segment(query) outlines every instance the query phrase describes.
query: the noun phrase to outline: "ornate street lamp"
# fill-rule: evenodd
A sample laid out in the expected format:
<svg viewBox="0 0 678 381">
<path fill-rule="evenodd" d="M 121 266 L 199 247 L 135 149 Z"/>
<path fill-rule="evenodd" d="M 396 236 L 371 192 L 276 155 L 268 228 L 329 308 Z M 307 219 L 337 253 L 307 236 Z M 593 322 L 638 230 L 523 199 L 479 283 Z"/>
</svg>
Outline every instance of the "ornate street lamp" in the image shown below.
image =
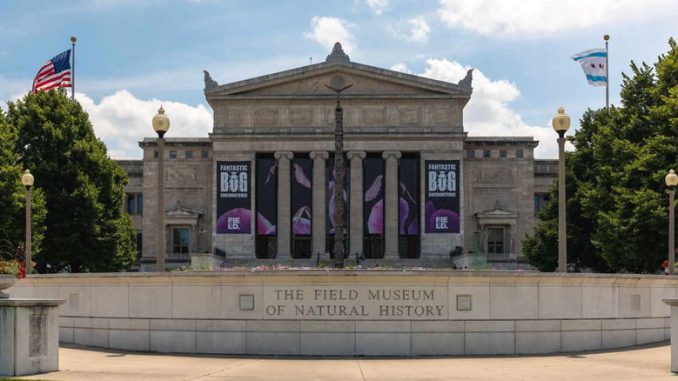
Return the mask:
<svg viewBox="0 0 678 381">
<path fill-rule="evenodd" d="M 556 114 L 552 120 L 552 126 L 559 136 L 557 140 L 559 147 L 558 182 L 558 203 L 559 209 L 558 228 L 558 240 L 559 244 L 558 251 L 558 272 L 567 273 L 567 251 L 566 247 L 567 242 L 566 225 L 566 197 L 565 174 L 565 159 L 564 146 L 566 141 L 565 134 L 570 125 L 570 118 L 565 112 L 564 107 L 559 107 Z"/>
<path fill-rule="evenodd" d="M 343 158 L 344 154 L 343 149 L 343 109 L 340 103 L 340 94 L 345 90 L 351 87 L 351 84 L 346 85 L 344 78 L 339 75 L 333 75 L 330 80 L 330 85 L 324 85 L 328 88 L 337 93 L 337 101 L 335 111 L 335 151 L 334 156 L 335 182 L 334 187 L 335 209 L 335 214 L 334 218 L 335 224 L 334 247 L 334 253 L 335 267 L 342 268 L 344 264 L 344 257 L 345 253 L 344 244 L 344 202 L 343 198 L 344 186 L 344 175 L 345 171 Z"/>
<path fill-rule="evenodd" d="M 669 197 L 669 227 L 668 250 L 669 275 L 674 275 L 675 250 L 675 240 L 674 242 L 675 232 L 674 212 L 675 204 L 675 189 L 678 184 L 678 176 L 672 168 L 665 178 L 665 182 L 668 189 Z"/>
<path fill-rule="evenodd" d="M 26 227 L 25 248 L 25 265 L 26 275 L 31 274 L 32 270 L 32 219 L 31 196 L 31 189 L 34 183 L 34 177 L 27 168 L 20 179 L 26 189 L 25 220 Z"/>
<path fill-rule="evenodd" d="M 165 243 L 164 220 L 164 135 L 169 130 L 170 124 L 169 118 L 165 114 L 165 112 L 161 105 L 157 115 L 153 116 L 152 123 L 153 128 L 158 135 L 158 172 L 157 176 L 158 180 L 157 189 L 157 232 L 156 243 L 157 247 L 156 254 L 156 271 L 165 272 Z"/>
</svg>

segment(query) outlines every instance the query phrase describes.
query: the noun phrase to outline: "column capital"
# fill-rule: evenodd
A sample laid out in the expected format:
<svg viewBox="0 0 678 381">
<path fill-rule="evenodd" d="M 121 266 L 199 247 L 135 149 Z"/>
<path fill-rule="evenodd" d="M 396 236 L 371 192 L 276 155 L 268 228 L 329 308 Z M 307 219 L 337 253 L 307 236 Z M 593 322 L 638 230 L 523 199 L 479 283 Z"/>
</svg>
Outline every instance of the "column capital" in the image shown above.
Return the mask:
<svg viewBox="0 0 678 381">
<path fill-rule="evenodd" d="M 382 154 L 382 158 L 385 159 L 393 158 L 398 159 L 399 159 L 402 157 L 402 153 L 399 151 L 384 151 Z"/>
<path fill-rule="evenodd" d="M 274 158 L 278 160 L 285 158 L 288 159 L 292 159 L 294 155 L 293 156 L 293 152 L 289 151 L 278 151 L 274 153 Z"/>
<path fill-rule="evenodd" d="M 310 158 L 314 160 L 317 159 L 328 159 L 329 157 L 329 153 L 326 151 L 311 151 L 309 155 Z"/>
<path fill-rule="evenodd" d="M 352 158 L 357 158 L 361 160 L 364 160 L 366 156 L 366 152 L 364 151 L 348 151 L 346 154 L 347 158 L 350 160 L 354 159 Z"/>
</svg>

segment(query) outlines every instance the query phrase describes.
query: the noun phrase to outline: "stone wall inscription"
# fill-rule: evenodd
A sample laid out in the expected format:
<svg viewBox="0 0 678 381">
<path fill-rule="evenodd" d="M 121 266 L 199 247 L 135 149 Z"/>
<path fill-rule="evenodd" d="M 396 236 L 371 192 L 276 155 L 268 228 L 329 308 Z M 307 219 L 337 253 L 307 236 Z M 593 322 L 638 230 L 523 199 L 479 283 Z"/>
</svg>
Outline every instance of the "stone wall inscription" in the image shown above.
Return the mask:
<svg viewBox="0 0 678 381">
<path fill-rule="evenodd" d="M 46 308 L 40 307 L 31 308 L 29 323 L 29 357 L 38 357 L 45 356 L 47 351 L 47 312 Z"/>
<path fill-rule="evenodd" d="M 332 286 L 328 285 L 316 286 L 272 286 L 264 286 L 263 295 L 263 319 L 320 320 L 428 320 L 447 319 L 448 314 L 447 288 L 434 286 L 427 287 L 387 286 Z"/>
</svg>

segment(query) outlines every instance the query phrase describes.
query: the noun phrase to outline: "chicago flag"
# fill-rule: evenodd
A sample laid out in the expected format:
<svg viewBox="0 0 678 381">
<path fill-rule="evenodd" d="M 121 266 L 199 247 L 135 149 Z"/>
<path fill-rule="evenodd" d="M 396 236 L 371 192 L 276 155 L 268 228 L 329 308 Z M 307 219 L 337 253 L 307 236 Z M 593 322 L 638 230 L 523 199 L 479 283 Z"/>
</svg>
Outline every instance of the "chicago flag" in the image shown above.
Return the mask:
<svg viewBox="0 0 678 381">
<path fill-rule="evenodd" d="M 608 81 L 606 68 L 607 66 L 607 51 L 604 49 L 592 49 L 573 55 L 572 59 L 580 63 L 583 69 L 589 84 L 599 87 L 600 86 L 606 86 Z"/>
</svg>

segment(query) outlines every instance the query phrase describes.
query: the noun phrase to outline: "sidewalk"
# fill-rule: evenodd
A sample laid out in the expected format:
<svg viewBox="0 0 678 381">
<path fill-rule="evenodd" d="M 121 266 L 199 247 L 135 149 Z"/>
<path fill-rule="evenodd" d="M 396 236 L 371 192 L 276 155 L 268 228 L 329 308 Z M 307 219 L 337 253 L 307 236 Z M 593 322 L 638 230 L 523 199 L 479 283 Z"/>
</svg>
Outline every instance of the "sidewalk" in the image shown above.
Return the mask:
<svg viewBox="0 0 678 381">
<path fill-rule="evenodd" d="M 75 381 L 81 380 L 94 381 L 188 380 L 214 381 L 229 380 L 287 380 L 291 381 L 310 380 L 390 380 L 532 380 L 536 381 L 553 380 L 616 380 L 676 380 L 669 370 L 670 362 L 670 345 L 650 347 L 638 347 L 630 350 L 531 357 L 467 357 L 400 359 L 338 358 L 295 358 L 267 357 L 259 358 L 241 357 L 164 355 L 95 350 L 75 347 L 61 347 L 60 352 L 60 371 L 37 376 L 23 377 L 29 379 Z"/>
</svg>

